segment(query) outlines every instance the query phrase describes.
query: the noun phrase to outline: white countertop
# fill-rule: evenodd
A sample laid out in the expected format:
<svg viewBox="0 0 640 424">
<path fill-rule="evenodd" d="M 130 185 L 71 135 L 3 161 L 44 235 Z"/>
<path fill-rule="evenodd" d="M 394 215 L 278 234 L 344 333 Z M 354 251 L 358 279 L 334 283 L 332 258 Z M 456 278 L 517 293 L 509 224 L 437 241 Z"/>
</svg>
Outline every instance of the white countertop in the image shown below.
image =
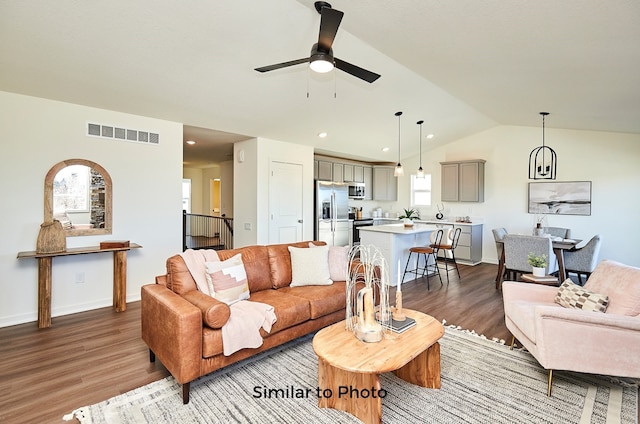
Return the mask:
<svg viewBox="0 0 640 424">
<path fill-rule="evenodd" d="M 395 224 L 387 224 L 383 225 L 359 227 L 360 232 L 374 232 L 394 234 L 413 234 L 427 232 L 431 232 L 437 230 L 438 228 L 436 225 L 420 223 L 415 223 L 413 227 L 405 227 L 403 223 L 399 223 Z"/>
<path fill-rule="evenodd" d="M 466 222 L 460 222 L 445 220 L 414 220 L 415 223 L 425 224 L 444 225 L 452 225 L 467 226 L 480 225 L 484 224 L 480 221 Z M 370 219 L 378 220 L 387 221 L 391 223 L 394 222 L 401 222 L 402 220 L 398 218 L 372 218 Z"/>
</svg>

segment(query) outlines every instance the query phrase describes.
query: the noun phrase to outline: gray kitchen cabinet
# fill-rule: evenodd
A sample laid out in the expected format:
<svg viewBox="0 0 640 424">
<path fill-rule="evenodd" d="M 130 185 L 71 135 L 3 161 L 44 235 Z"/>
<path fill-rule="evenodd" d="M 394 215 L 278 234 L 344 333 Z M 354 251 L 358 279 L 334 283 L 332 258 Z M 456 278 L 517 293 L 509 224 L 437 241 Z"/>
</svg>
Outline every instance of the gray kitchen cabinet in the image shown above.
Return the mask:
<svg viewBox="0 0 640 424">
<path fill-rule="evenodd" d="M 458 244 L 455 250 L 456 261 L 466 264 L 475 265 L 482 261 L 482 240 L 483 224 L 475 224 L 473 225 L 455 225 L 454 228 L 461 227 L 461 232 Z"/>
<path fill-rule="evenodd" d="M 441 200 L 455 202 L 484 202 L 484 165 L 486 160 L 477 160 L 450 162 L 441 162 Z"/>
<path fill-rule="evenodd" d="M 397 201 L 397 179 L 394 175 L 394 167 L 386 166 L 373 166 L 373 200 L 386 201 Z"/>
<path fill-rule="evenodd" d="M 328 161 L 318 160 L 318 166 L 317 179 L 324 181 L 333 181 L 333 163 Z"/>
<path fill-rule="evenodd" d="M 354 178 L 354 165 L 345 163 L 344 165 L 343 163 L 343 181 L 346 182 L 351 182 L 355 181 Z"/>
<path fill-rule="evenodd" d="M 370 166 L 363 166 L 363 182 L 365 186 L 365 195 L 364 200 L 373 200 L 373 168 Z"/>
<path fill-rule="evenodd" d="M 353 165 L 353 181 L 363 183 L 364 181 L 364 167 L 362 166 L 357 165 Z M 346 172 L 346 167 L 345 170 Z"/>
<path fill-rule="evenodd" d="M 337 182 L 344 182 L 344 171 L 343 164 L 341 163 L 334 162 L 332 165 L 333 177 L 332 181 Z"/>
</svg>

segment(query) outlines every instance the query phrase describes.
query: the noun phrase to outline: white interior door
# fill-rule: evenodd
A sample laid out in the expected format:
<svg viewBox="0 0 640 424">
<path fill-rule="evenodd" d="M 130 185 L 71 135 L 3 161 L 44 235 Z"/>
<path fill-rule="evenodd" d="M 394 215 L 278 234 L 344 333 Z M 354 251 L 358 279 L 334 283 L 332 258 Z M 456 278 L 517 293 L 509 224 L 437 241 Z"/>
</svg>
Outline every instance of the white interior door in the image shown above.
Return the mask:
<svg viewBox="0 0 640 424">
<path fill-rule="evenodd" d="M 303 231 L 303 178 L 302 165 L 272 161 L 270 165 L 269 198 L 269 212 L 270 216 L 269 239 L 270 244 L 295 242 L 302 241 Z"/>
</svg>

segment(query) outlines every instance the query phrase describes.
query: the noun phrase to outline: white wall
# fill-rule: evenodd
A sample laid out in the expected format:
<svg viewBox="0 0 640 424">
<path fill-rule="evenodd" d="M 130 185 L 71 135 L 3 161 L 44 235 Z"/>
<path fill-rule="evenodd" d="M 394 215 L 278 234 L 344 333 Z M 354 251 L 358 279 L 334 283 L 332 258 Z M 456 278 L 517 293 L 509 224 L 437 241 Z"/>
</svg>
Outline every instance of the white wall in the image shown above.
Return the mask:
<svg viewBox="0 0 640 424">
<path fill-rule="evenodd" d="M 191 180 L 191 213 L 196 214 L 203 214 L 204 207 L 203 190 L 203 170 L 199 168 L 183 168 L 183 178 Z"/>
<path fill-rule="evenodd" d="M 256 244 L 268 244 L 269 236 L 269 171 L 271 161 L 278 161 L 303 165 L 303 240 L 313 240 L 313 148 L 311 147 L 262 138 L 258 138 L 234 143 L 234 247 L 238 247 Z M 244 162 L 238 162 L 240 151 L 244 152 Z M 247 224 L 250 229 L 245 228 Z"/>
<path fill-rule="evenodd" d="M 125 239 L 141 244 L 143 248 L 128 252 L 127 285 L 127 301 L 140 299 L 140 285 L 154 283 L 154 276 L 165 273 L 165 259 L 181 250 L 182 124 L 32 97 L 0 92 L 0 139 L 3 146 L 3 165 L 0 169 L 0 185 L 5 196 L 0 205 L 0 233 L 3 239 L 0 248 L 0 327 L 37 320 L 37 261 L 33 259 L 16 259 L 18 251 L 34 251 L 38 232 L 43 219 L 44 176 L 53 165 L 65 159 L 82 158 L 97 162 L 110 173 L 113 184 L 113 235 L 67 238 L 67 247 L 96 246 L 103 240 Z M 112 254 L 91 254 L 53 258 L 52 317 L 112 305 Z M 85 136 L 87 122 L 121 125 L 126 128 L 154 131 L 160 135 L 160 145 L 151 145 L 109 140 Z M 76 273 L 85 273 L 85 283 L 75 284 Z"/>
<path fill-rule="evenodd" d="M 555 149 L 558 156 L 557 181 L 592 181 L 592 216 L 548 216 L 548 225 L 572 228 L 572 237 L 588 240 L 597 233 L 604 237 L 600 257 L 617 260 L 635 266 L 640 266 L 640 250 L 636 247 L 640 234 L 640 202 L 638 195 L 640 184 L 640 135 L 556 129 L 546 127 L 545 143 Z M 497 256 L 491 228 L 504 227 L 511 233 L 531 234 L 535 216 L 527 213 L 528 181 L 528 159 L 530 151 L 541 144 L 541 129 L 532 127 L 499 126 L 436 149 L 423 151 L 423 168 L 433 176 L 433 207 L 421 209 L 421 217 L 433 218 L 437 212 L 435 203 L 440 201 L 441 183 L 439 161 L 485 159 L 485 201 L 481 203 L 465 203 L 445 202 L 446 216 L 469 216 L 482 218 L 484 222 L 483 243 L 483 257 L 485 261 L 497 263 Z M 418 166 L 418 156 L 402 162 L 406 175 L 400 179 L 398 204 L 401 208 L 409 205 L 410 175 Z"/>
<path fill-rule="evenodd" d="M 234 192 L 233 161 L 225 161 L 220 164 L 221 193 L 221 213 L 227 216 L 233 218 L 234 216 L 233 202 Z"/>
</svg>

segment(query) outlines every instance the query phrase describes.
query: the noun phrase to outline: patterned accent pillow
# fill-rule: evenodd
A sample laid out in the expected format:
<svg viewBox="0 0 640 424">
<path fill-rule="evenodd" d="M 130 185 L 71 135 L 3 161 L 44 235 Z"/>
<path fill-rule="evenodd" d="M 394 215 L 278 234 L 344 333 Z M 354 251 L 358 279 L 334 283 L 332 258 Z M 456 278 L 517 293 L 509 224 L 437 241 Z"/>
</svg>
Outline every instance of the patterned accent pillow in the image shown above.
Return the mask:
<svg viewBox="0 0 640 424">
<path fill-rule="evenodd" d="M 290 287 L 295 287 L 313 285 L 331 285 L 333 282 L 330 277 L 328 256 L 329 252 L 329 246 L 324 245 L 313 248 L 297 248 L 292 246 L 288 246 L 291 258 L 292 278 Z"/>
<path fill-rule="evenodd" d="M 575 284 L 569 279 L 568 279 L 563 282 L 558 291 L 554 300 L 557 303 L 564 307 L 569 308 L 579 309 L 597 312 L 606 312 L 609 301 L 608 296 L 603 295 L 586 290 L 580 286 Z"/>
<path fill-rule="evenodd" d="M 206 262 L 206 269 L 209 277 L 208 280 L 213 287 L 210 286 L 210 293 L 214 298 L 230 305 L 241 300 L 249 299 L 250 295 L 245 268 L 243 263 L 241 254 L 240 253 L 224 261 Z"/>
</svg>

